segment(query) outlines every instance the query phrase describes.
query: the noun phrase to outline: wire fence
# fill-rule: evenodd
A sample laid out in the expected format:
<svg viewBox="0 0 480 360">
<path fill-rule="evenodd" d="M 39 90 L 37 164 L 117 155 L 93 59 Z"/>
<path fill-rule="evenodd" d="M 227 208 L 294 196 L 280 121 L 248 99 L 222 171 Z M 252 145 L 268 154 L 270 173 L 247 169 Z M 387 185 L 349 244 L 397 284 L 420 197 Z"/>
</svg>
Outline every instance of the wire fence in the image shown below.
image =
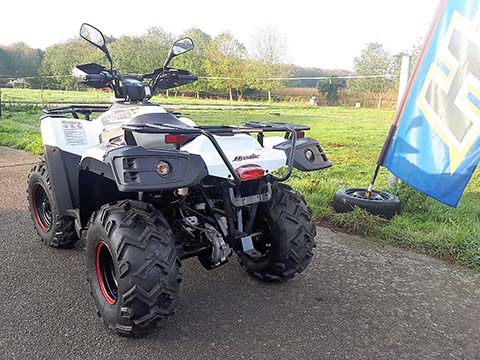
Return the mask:
<svg viewBox="0 0 480 360">
<path fill-rule="evenodd" d="M 2 112 L 2 106 L 44 106 L 54 104 L 77 103 L 109 103 L 111 94 L 109 90 L 92 90 L 85 87 L 77 86 L 73 88 L 56 84 L 54 80 L 69 79 L 74 79 L 73 75 L 43 75 L 38 76 L 10 77 L 0 76 L 0 117 Z M 285 86 L 281 88 L 272 90 L 267 94 L 266 90 L 251 89 L 247 87 L 240 92 L 237 92 L 235 98 L 239 100 L 264 101 L 268 99 L 284 102 L 304 102 L 309 101 L 312 106 L 325 106 L 330 104 L 327 94 L 319 92 L 318 88 L 310 87 L 292 87 L 287 84 L 296 81 L 311 81 L 315 82 L 338 80 L 353 81 L 363 79 L 379 79 L 396 80 L 399 76 L 392 74 L 385 75 L 356 75 L 334 76 L 288 77 L 250 77 L 246 78 L 232 77 L 198 77 L 202 81 L 237 81 L 241 80 L 247 82 L 261 81 L 284 82 Z M 380 95 L 380 100 L 377 93 L 368 91 L 358 94 L 354 94 L 345 89 L 339 89 L 336 103 L 341 106 L 352 107 L 370 107 L 395 108 L 396 102 L 396 89 Z M 206 84 L 204 88 L 197 86 L 194 90 L 187 87 L 163 92 L 163 96 L 190 97 L 217 100 L 228 98 L 225 91 L 215 90 Z M 10 89 L 25 88 L 39 90 L 33 97 L 17 96 L 17 92 L 8 90 L 2 92 L 1 88 Z M 57 93 L 53 94 L 47 90 L 59 90 L 66 93 Z M 129 76 L 140 76 L 140 74 L 129 74 Z M 73 89 L 74 93 L 70 93 Z"/>
<path fill-rule="evenodd" d="M 326 76 L 304 77 L 233 77 L 223 76 L 219 77 L 203 76 L 197 77 L 202 80 L 234 80 L 269 81 L 288 81 L 311 80 L 319 80 L 342 79 L 348 80 L 363 79 L 394 79 L 399 77 L 399 75 L 393 74 L 387 74 L 383 75 L 357 75 L 335 76 Z M 16 77 L 8 76 L 0 76 L 0 81 L 4 82 L 7 81 L 12 81 L 20 79 L 29 80 L 63 79 L 68 78 L 74 79 L 74 75 L 43 75 L 41 76 L 14 76 Z M 143 74 L 128 74 L 125 76 L 143 76 Z"/>
</svg>

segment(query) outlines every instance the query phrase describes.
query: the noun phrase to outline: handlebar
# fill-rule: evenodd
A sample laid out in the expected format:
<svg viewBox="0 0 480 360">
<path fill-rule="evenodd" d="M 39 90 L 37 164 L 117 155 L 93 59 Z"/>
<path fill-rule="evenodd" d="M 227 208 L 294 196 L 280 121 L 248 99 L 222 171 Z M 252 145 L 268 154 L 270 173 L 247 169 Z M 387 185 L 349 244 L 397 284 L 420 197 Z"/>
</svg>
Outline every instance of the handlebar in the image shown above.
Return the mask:
<svg viewBox="0 0 480 360">
<path fill-rule="evenodd" d="M 186 70 L 177 69 L 169 68 L 168 70 L 163 72 L 159 73 L 156 77 L 152 82 L 152 88 L 154 89 L 158 88 L 159 89 L 168 89 L 188 84 L 198 80 L 198 77 Z"/>
<path fill-rule="evenodd" d="M 168 89 L 188 84 L 199 79 L 187 70 L 175 69 L 176 68 L 157 69 L 152 73 L 141 76 L 121 76 L 117 69 L 110 70 L 105 68 L 104 66 L 93 63 L 78 65 L 73 69 L 73 74 L 78 82 L 93 88 L 101 88 L 110 87 L 114 91 L 117 98 L 129 97 L 129 86 L 146 88 L 143 79 L 150 79 L 148 85 L 150 89 L 146 95 L 149 99 L 156 89 Z M 135 93 L 130 94 L 137 98 L 140 94 Z M 133 86 L 132 81 L 141 82 Z"/>
<path fill-rule="evenodd" d="M 114 78 L 113 77 L 111 74 L 110 74 L 106 72 L 103 72 L 99 74 L 90 74 L 86 75 L 86 81 L 97 81 L 99 82 L 108 81 Z"/>
</svg>

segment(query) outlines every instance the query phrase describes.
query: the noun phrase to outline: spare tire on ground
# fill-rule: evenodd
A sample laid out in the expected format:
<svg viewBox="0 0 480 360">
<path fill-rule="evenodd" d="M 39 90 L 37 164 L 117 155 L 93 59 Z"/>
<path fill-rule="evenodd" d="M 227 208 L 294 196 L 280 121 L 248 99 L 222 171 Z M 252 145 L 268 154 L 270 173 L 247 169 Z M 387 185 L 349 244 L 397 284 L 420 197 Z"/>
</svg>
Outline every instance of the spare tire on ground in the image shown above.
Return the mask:
<svg viewBox="0 0 480 360">
<path fill-rule="evenodd" d="M 399 198 L 396 196 L 387 192 L 375 190 L 372 191 L 370 198 L 366 197 L 367 188 L 348 188 L 346 189 L 341 189 L 336 192 L 333 199 L 333 206 L 336 212 L 343 213 L 353 211 L 355 206 L 364 209 L 369 213 L 389 219 L 400 213 L 401 205 Z"/>
</svg>

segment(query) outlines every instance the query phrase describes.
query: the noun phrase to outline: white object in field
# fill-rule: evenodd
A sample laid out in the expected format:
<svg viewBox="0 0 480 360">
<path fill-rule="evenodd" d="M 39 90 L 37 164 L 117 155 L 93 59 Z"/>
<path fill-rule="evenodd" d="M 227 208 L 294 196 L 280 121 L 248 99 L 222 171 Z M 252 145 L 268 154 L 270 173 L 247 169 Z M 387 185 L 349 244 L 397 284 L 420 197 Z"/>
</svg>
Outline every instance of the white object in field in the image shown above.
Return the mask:
<svg viewBox="0 0 480 360">
<path fill-rule="evenodd" d="M 269 172 L 279 169 L 286 164 L 286 153 L 282 150 L 277 150 L 267 146 L 262 147 L 255 138 L 246 134 L 238 134 L 234 136 L 214 136 L 219 145 L 232 165 L 234 169 L 244 165 L 251 164 L 258 165 Z M 190 153 L 200 155 L 207 166 L 209 175 L 225 178 L 230 178 L 232 177 L 227 167 L 209 139 L 204 136 L 199 136 L 184 146 L 180 149 Z"/>
<path fill-rule="evenodd" d="M 401 104 L 410 76 L 410 66 L 411 60 L 410 56 L 406 55 L 402 57 L 400 78 L 398 95 L 397 100 L 397 112 Z M 390 186 L 395 187 L 398 185 L 398 179 L 395 175 L 391 174 L 388 181 Z"/>
</svg>

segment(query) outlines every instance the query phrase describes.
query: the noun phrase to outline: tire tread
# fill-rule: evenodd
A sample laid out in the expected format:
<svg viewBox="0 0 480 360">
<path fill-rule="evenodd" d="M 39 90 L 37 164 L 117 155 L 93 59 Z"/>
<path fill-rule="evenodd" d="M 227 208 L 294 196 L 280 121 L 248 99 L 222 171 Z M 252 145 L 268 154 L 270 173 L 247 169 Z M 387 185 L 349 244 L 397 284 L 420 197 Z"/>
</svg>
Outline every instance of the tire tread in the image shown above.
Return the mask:
<svg viewBox="0 0 480 360">
<path fill-rule="evenodd" d="M 52 236 L 50 239 L 46 239 L 40 232 L 36 225 L 34 228 L 37 234 L 45 244 L 45 245 L 56 248 L 73 248 L 79 239 L 76 232 L 74 219 L 70 217 L 61 217 L 59 216 L 57 207 L 54 201 L 53 192 L 48 171 L 46 164 L 43 161 L 32 168 L 27 180 L 28 187 L 27 192 L 27 200 L 32 220 L 35 225 L 36 221 L 30 198 L 31 198 L 31 181 L 33 176 L 40 176 L 44 180 L 51 199 L 51 204 L 52 212 L 55 212 L 55 223 L 51 225 L 54 227 Z"/>
<path fill-rule="evenodd" d="M 98 222 L 110 236 L 118 237 L 118 246 L 115 252 L 119 266 L 119 283 L 128 284 L 123 293 L 119 294 L 120 307 L 118 321 L 110 322 L 104 318 L 95 300 L 97 311 L 108 329 L 121 336 L 134 337 L 142 336 L 151 331 L 155 326 L 173 314 L 177 303 L 177 295 L 181 281 L 180 266 L 180 261 L 176 254 L 173 234 L 166 220 L 154 207 L 149 204 L 131 200 L 125 200 L 117 203 L 107 204 L 94 213 L 90 219 L 89 228 Z M 135 262 L 127 257 L 131 248 L 141 250 L 144 260 Z M 95 280 L 93 273 L 89 277 L 90 285 Z M 134 236 L 139 230 L 139 226 L 143 228 L 139 237 Z M 141 285 L 146 283 L 147 287 Z"/>
<path fill-rule="evenodd" d="M 294 277 L 295 275 L 304 271 L 310 263 L 313 257 L 313 249 L 315 245 L 316 228 L 312 221 L 311 211 L 300 194 L 287 185 L 280 183 L 275 183 L 273 186 L 273 192 L 271 201 L 267 205 L 267 210 L 272 218 L 272 222 L 279 224 L 284 224 L 280 233 L 275 235 L 280 239 L 277 240 L 288 244 L 286 251 L 278 255 L 278 259 L 261 271 L 251 270 L 239 255 L 239 261 L 243 269 L 255 277 L 268 282 L 283 282 Z"/>
</svg>

